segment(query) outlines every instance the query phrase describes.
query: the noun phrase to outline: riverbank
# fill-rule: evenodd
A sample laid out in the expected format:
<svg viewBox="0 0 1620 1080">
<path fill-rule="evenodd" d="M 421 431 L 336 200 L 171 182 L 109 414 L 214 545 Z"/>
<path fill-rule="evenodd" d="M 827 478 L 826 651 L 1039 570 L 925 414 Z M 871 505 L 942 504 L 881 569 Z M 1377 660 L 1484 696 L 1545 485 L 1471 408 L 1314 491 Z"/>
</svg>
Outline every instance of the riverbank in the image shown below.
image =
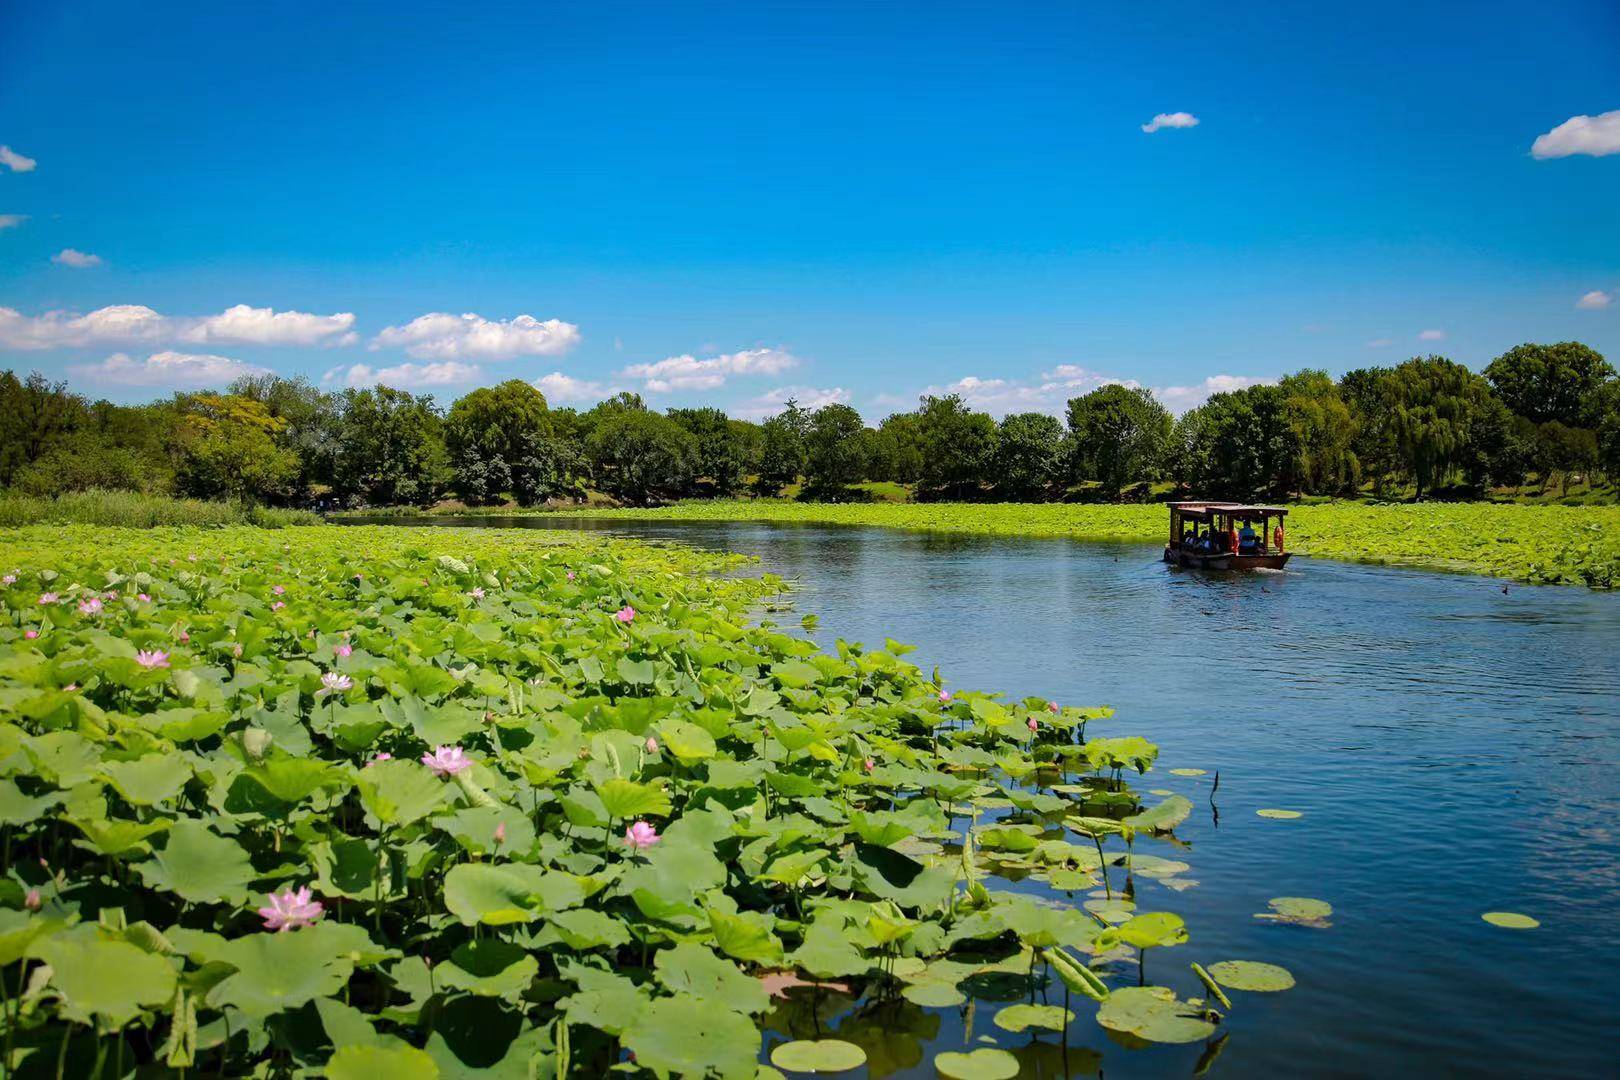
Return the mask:
<svg viewBox="0 0 1620 1080">
<path fill-rule="evenodd" d="M 136 492 L 91 490 L 48 497 L 0 491 L 0 527 L 17 528 L 32 525 L 88 525 L 110 527 L 149 528 L 168 526 L 216 526 L 249 525 L 267 528 L 320 524 L 319 516 L 306 510 L 254 506 L 242 503 L 182 498 Z"/>
<path fill-rule="evenodd" d="M 1456 503 L 1382 504 L 1337 502 L 1292 506 L 1287 522 L 1287 547 L 1315 557 L 1485 575 L 1536 584 L 1573 584 L 1605 589 L 1620 586 L 1620 506 L 1582 507 Z M 631 519 L 724 520 L 861 525 L 970 534 L 1128 542 L 1163 543 L 1167 529 L 1167 510 L 1160 504 L 963 504 L 959 503 L 829 504 L 774 500 L 689 501 L 666 507 L 588 511 L 593 515 Z"/>
</svg>

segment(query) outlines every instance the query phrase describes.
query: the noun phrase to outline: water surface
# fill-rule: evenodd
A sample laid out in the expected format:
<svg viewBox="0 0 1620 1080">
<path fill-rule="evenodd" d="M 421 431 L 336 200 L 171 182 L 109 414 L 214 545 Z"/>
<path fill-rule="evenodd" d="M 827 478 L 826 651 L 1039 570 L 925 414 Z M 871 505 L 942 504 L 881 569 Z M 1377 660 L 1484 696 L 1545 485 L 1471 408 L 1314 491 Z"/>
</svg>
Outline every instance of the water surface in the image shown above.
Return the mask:
<svg viewBox="0 0 1620 1080">
<path fill-rule="evenodd" d="M 1187 793 L 1197 809 L 1176 834 L 1189 847 L 1144 849 L 1190 862 L 1198 886 L 1178 893 L 1138 877 L 1140 908 L 1173 910 L 1188 919 L 1190 943 L 1149 955 L 1148 980 L 1200 994 L 1186 963 L 1258 958 L 1290 968 L 1299 986 L 1284 994 L 1235 994 L 1226 1043 L 1208 1076 L 1488 1075 L 1614 1076 L 1620 1053 L 1620 597 L 1571 588 L 1505 586 L 1491 579 L 1296 559 L 1287 572 L 1215 576 L 1163 566 L 1153 546 L 959 536 L 832 526 L 568 518 L 423 521 L 608 530 L 757 555 L 799 586 L 787 624 L 815 611 L 822 645 L 840 637 L 880 645 L 885 634 L 920 647 L 911 660 L 941 667 L 950 685 L 1117 709 L 1087 734 L 1143 734 L 1163 747 L 1157 768 L 1133 786 Z M 1203 1046 L 1125 1049 L 1083 1017 L 1073 1026 L 1066 1059 L 1052 1035 L 1019 1052 L 1030 1075 L 1189 1076 Z M 952 1009 L 921 1016 L 910 1004 L 859 1021 L 896 1032 L 890 1075 L 932 1076 L 932 1051 L 1030 1043 L 989 1023 L 999 1003 L 981 1001 L 968 1016 Z M 1253 919 L 1271 896 L 1324 898 L 1336 909 L 1329 930 L 1282 926 Z M 1522 911 L 1543 921 L 1539 931 L 1509 932 L 1479 920 L 1488 910 Z M 1302 811 L 1294 822 L 1258 818 L 1266 806 Z M 813 1035 L 814 1017 L 792 1016 L 795 1036 Z M 1172 767 L 1206 768 L 1210 777 L 1175 778 Z M 1221 783 L 1212 805 L 1207 795 L 1216 769 Z"/>
</svg>

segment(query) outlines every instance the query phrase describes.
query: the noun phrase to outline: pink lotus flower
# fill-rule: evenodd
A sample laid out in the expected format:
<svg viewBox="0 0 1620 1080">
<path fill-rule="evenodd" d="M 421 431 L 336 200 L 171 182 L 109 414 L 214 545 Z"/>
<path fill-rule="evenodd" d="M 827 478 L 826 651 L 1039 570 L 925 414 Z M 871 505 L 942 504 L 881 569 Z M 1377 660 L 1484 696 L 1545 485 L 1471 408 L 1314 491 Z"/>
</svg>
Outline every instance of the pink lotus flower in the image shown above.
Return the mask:
<svg viewBox="0 0 1620 1080">
<path fill-rule="evenodd" d="M 659 744 L 655 737 L 649 736 L 644 743 L 645 751 L 649 754 L 656 754 L 659 749 Z"/>
<path fill-rule="evenodd" d="M 286 606 L 284 602 L 277 600 L 270 605 L 270 610 L 274 611 L 282 609 Z"/>
<path fill-rule="evenodd" d="M 644 821 L 637 821 L 630 826 L 626 830 L 623 842 L 633 850 L 644 850 L 658 843 L 660 839 L 654 827 Z"/>
<path fill-rule="evenodd" d="M 869 757 L 864 760 L 863 765 L 864 769 L 867 773 L 871 773 L 875 768 L 875 760 Z"/>
<path fill-rule="evenodd" d="M 31 888 L 26 894 L 24 902 L 26 908 L 31 911 L 37 911 L 41 909 L 42 905 L 42 898 L 38 888 Z"/>
<path fill-rule="evenodd" d="M 441 777 L 452 777 L 472 767 L 472 762 L 466 757 L 465 752 L 460 746 L 440 746 L 431 754 L 425 754 L 420 758 L 421 762 Z"/>
<path fill-rule="evenodd" d="M 191 639 L 189 632 L 183 629 L 177 634 L 177 640 L 183 643 L 189 643 Z"/>
<path fill-rule="evenodd" d="M 66 685 L 63 689 L 64 692 L 76 692 L 79 688 L 77 682 Z"/>
<path fill-rule="evenodd" d="M 1047 705 L 1048 712 L 1057 713 L 1060 711 L 1060 706 L 1054 701 L 1049 701 Z"/>
<path fill-rule="evenodd" d="M 0 577 L 0 585 L 10 586 L 17 581 L 17 576 L 14 574 L 6 574 L 2 577 Z"/>
<path fill-rule="evenodd" d="M 352 688 L 353 682 L 349 676 L 336 672 L 326 672 L 321 677 L 322 689 L 316 692 L 317 697 L 343 692 Z"/>
<path fill-rule="evenodd" d="M 243 647 L 239 642 L 233 646 L 232 654 L 236 658 L 240 658 L 243 654 Z"/>
<path fill-rule="evenodd" d="M 476 587 L 469 591 L 468 595 L 475 600 L 482 600 L 485 596 L 485 590 L 481 587 Z"/>
<path fill-rule="evenodd" d="M 507 834 L 504 822 L 498 823 L 494 832 L 494 840 L 496 844 L 501 844 L 505 842 Z"/>
<path fill-rule="evenodd" d="M 103 609 L 103 604 L 100 598 L 92 596 L 80 601 L 78 605 L 78 611 L 82 614 L 88 616 L 94 616 L 100 614 Z"/>
<path fill-rule="evenodd" d="M 38 600 L 38 604 L 42 606 L 53 605 L 59 603 L 59 597 L 57 593 L 53 592 L 46 592 L 41 594 Z"/>
<path fill-rule="evenodd" d="M 24 632 L 24 638 L 27 640 L 35 640 L 39 635 L 38 631 L 34 629 L 29 629 Z"/>
<path fill-rule="evenodd" d="M 566 571 L 566 579 L 571 582 L 575 580 L 576 578 L 575 572 L 571 571 Z"/>
<path fill-rule="evenodd" d="M 334 647 L 334 653 L 337 658 L 347 658 L 353 653 L 353 647 L 347 641 L 337 643 Z"/>
<path fill-rule="evenodd" d="M 149 595 L 143 592 L 136 595 L 138 600 L 143 603 L 150 603 L 151 599 Z"/>
<path fill-rule="evenodd" d="M 1038 721 L 1033 716 L 1028 718 L 1027 723 L 1028 729 L 1033 733 L 1037 731 L 1038 727 Z"/>
<path fill-rule="evenodd" d="M 385 751 L 376 753 L 371 760 L 366 763 L 366 767 L 383 761 L 392 760 L 393 755 Z"/>
<path fill-rule="evenodd" d="M 278 584 L 272 587 L 271 591 L 274 595 L 279 596 L 283 595 L 285 592 L 285 586 Z"/>
<path fill-rule="evenodd" d="M 938 694 L 938 701 L 942 704 L 947 704 L 951 702 L 954 697 L 950 691 L 941 689 Z"/>
<path fill-rule="evenodd" d="M 166 668 L 170 667 L 170 657 L 168 653 L 160 650 L 138 650 L 134 659 L 140 666 L 147 669 Z"/>
<path fill-rule="evenodd" d="M 321 902 L 312 899 L 311 890 L 306 886 L 296 891 L 288 890 L 281 894 L 267 894 L 268 906 L 259 908 L 258 913 L 264 918 L 267 930 L 279 932 L 311 925 L 322 916 L 324 908 Z"/>
<path fill-rule="evenodd" d="M 198 555 L 195 553 L 190 553 L 187 557 L 189 562 L 194 562 L 198 561 Z"/>
<path fill-rule="evenodd" d="M 629 624 L 636 616 L 637 612 L 633 607 L 628 604 L 613 614 L 613 618 L 624 624 Z"/>
</svg>

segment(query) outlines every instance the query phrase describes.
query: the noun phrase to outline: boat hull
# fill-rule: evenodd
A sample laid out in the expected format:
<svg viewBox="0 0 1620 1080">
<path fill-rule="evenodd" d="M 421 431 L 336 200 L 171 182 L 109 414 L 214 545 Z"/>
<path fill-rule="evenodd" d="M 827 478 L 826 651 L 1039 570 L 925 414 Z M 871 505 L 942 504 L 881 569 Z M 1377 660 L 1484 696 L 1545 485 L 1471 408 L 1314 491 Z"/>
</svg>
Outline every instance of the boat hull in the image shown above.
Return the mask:
<svg viewBox="0 0 1620 1080">
<path fill-rule="evenodd" d="M 1205 553 L 1183 550 L 1167 546 L 1164 553 L 1164 562 L 1199 569 L 1220 571 L 1233 570 L 1282 569 L 1292 555 L 1288 552 L 1251 554 L 1223 553 Z"/>
</svg>

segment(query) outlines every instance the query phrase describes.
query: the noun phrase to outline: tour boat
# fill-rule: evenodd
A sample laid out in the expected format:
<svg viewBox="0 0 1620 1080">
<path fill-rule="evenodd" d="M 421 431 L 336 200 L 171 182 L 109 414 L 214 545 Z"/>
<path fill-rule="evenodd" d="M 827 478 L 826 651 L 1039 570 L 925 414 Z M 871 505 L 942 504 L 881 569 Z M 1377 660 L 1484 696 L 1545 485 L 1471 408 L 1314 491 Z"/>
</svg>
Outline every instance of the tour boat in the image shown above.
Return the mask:
<svg viewBox="0 0 1620 1080">
<path fill-rule="evenodd" d="M 1291 556 L 1284 548 L 1283 520 L 1289 511 L 1279 507 L 1208 501 L 1170 502 L 1170 531 L 1163 558 L 1168 563 L 1210 570 L 1281 569 Z"/>
</svg>

